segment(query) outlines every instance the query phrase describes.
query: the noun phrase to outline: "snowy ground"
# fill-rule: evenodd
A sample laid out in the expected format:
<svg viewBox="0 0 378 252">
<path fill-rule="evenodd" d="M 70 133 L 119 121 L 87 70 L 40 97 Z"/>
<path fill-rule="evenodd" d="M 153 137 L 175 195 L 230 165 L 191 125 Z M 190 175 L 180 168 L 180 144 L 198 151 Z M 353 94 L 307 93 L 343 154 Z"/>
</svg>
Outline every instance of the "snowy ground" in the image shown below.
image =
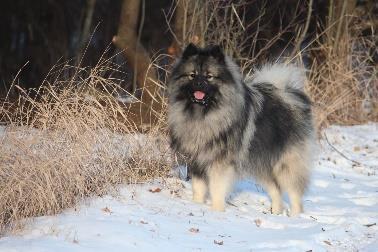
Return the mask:
<svg viewBox="0 0 378 252">
<path fill-rule="evenodd" d="M 322 140 L 320 154 L 314 169 L 312 183 L 304 199 L 305 213 L 295 218 L 287 217 L 287 212 L 279 216 L 269 214 L 270 203 L 267 195 L 252 181 L 245 181 L 237 185 L 230 199 L 225 213 L 209 211 L 209 205 L 199 205 L 191 202 L 191 187 L 189 183 L 173 178 L 142 185 L 133 185 L 122 187 L 119 195 L 93 199 L 74 209 L 70 209 L 57 216 L 39 217 L 20 234 L 0 238 L 0 251 L 146 251 L 374 251 L 378 251 L 378 152 L 378 123 L 352 127 L 332 127 L 325 131 L 329 142 Z"/>
</svg>

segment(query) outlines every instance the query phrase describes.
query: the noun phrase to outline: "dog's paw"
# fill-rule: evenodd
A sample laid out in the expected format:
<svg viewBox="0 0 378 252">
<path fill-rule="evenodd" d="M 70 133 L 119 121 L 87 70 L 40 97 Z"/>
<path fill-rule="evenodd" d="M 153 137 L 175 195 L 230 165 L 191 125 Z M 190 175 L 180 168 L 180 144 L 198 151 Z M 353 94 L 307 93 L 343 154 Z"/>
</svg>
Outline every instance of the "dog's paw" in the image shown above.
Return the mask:
<svg viewBox="0 0 378 252">
<path fill-rule="evenodd" d="M 293 217 L 297 216 L 303 212 L 303 208 L 302 205 L 298 205 L 296 206 L 292 206 L 290 210 L 290 216 Z"/>
<path fill-rule="evenodd" d="M 212 210 L 217 211 L 224 212 L 225 210 L 225 203 L 223 202 L 213 202 L 211 208 Z"/>
<path fill-rule="evenodd" d="M 193 195 L 193 200 L 192 198 L 193 202 L 198 203 L 204 203 L 205 201 L 205 197 L 201 195 Z"/>
<path fill-rule="evenodd" d="M 283 209 L 282 208 L 282 204 L 278 203 L 276 204 L 272 203 L 271 212 L 272 214 L 276 214 L 277 215 L 282 214 Z"/>
</svg>

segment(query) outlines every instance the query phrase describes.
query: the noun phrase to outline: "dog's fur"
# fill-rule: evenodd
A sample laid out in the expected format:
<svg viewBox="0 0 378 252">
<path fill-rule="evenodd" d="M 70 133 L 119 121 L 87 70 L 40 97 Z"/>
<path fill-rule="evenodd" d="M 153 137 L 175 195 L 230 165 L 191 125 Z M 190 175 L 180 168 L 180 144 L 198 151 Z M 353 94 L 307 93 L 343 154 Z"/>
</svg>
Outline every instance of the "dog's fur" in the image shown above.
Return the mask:
<svg viewBox="0 0 378 252">
<path fill-rule="evenodd" d="M 249 77 L 243 78 L 238 67 L 229 57 L 225 56 L 219 46 L 200 48 L 190 44 L 185 50 L 173 68 L 168 85 L 169 101 L 168 121 L 172 148 L 188 158 L 193 188 L 193 201 L 204 203 L 208 189 L 212 200 L 212 209 L 225 211 L 225 198 L 232 188 L 233 183 L 238 176 L 253 176 L 266 190 L 272 201 L 272 213 L 278 214 L 282 212 L 281 194 L 286 191 L 291 201 L 291 215 L 296 215 L 302 211 L 301 199 L 308 183 L 314 133 L 311 111 L 311 102 L 304 92 L 303 88 L 306 78 L 303 70 L 294 66 L 280 64 L 266 65 Z M 205 98 L 198 100 L 194 94 L 197 90 L 205 94 Z"/>
</svg>

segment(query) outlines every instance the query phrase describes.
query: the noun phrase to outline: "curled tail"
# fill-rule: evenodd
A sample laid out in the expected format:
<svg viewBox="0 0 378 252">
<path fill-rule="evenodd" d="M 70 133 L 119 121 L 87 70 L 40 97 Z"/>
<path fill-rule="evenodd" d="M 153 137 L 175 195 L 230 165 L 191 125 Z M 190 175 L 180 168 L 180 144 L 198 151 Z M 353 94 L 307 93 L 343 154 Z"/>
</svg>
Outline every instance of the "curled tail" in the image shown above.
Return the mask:
<svg viewBox="0 0 378 252">
<path fill-rule="evenodd" d="M 280 89 L 291 88 L 303 90 L 306 80 L 306 75 L 304 69 L 293 65 L 277 64 L 267 64 L 262 67 L 256 71 L 252 76 L 247 78 L 247 82 L 251 85 L 259 83 L 269 83 L 275 86 Z"/>
</svg>

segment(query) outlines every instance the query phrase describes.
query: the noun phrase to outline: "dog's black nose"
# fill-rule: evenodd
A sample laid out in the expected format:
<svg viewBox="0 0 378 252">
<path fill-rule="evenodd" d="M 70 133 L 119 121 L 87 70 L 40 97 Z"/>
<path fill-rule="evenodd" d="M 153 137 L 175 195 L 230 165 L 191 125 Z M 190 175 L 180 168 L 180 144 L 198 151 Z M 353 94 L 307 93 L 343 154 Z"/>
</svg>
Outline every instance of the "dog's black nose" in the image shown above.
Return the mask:
<svg viewBox="0 0 378 252">
<path fill-rule="evenodd" d="M 197 75 L 194 80 L 195 85 L 201 86 L 202 85 L 207 84 L 207 80 L 205 76 L 201 75 Z"/>
</svg>

